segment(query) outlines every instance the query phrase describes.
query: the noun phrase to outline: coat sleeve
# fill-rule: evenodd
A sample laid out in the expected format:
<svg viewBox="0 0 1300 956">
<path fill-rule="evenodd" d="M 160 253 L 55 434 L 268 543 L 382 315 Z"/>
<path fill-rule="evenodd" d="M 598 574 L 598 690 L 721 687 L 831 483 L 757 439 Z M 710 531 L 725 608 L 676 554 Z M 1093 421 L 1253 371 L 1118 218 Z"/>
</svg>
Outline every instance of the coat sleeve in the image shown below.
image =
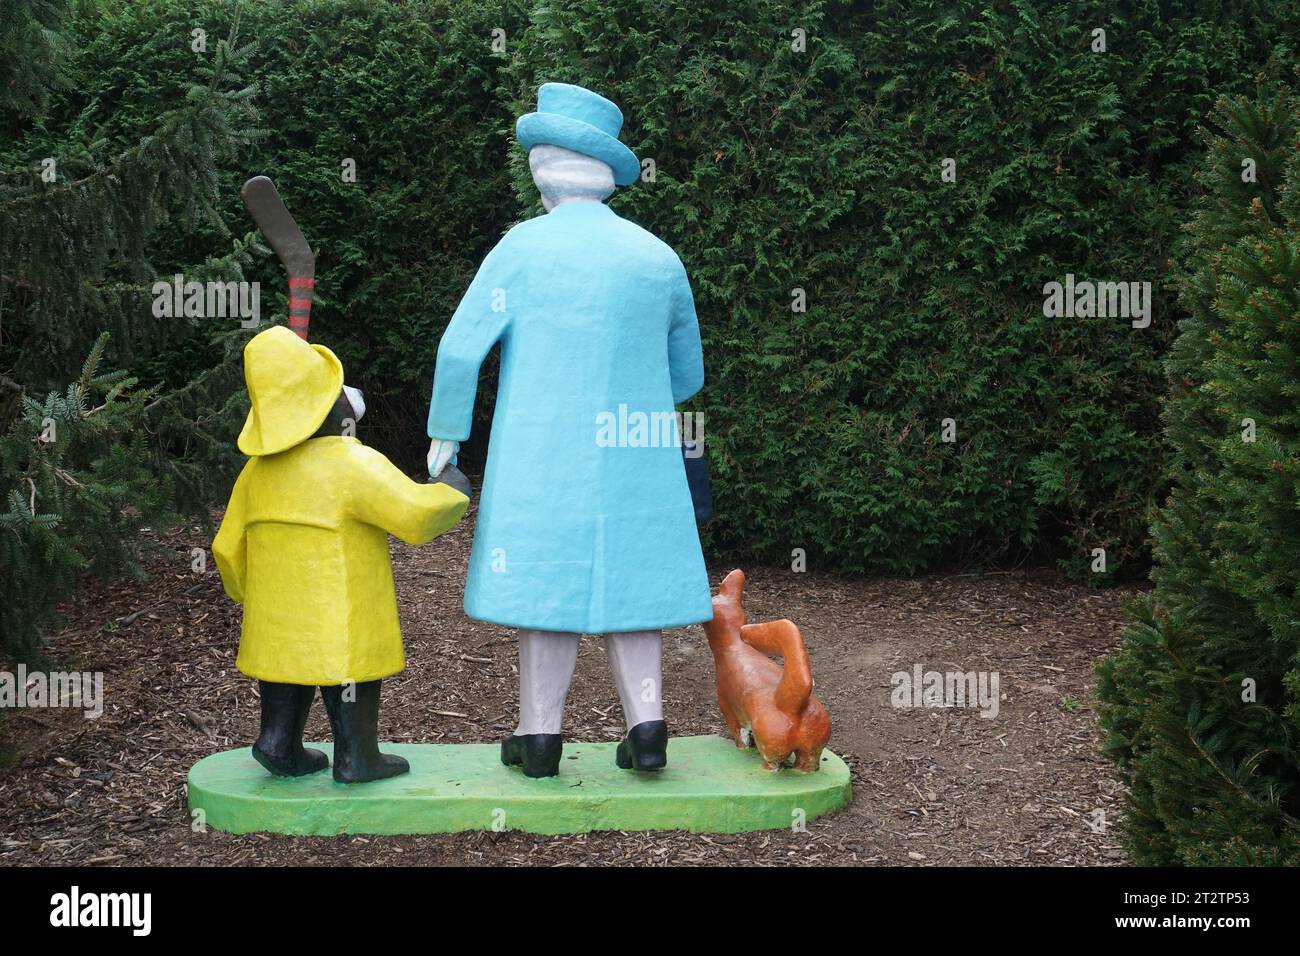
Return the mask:
<svg viewBox="0 0 1300 956">
<path fill-rule="evenodd" d="M 211 546 L 225 592 L 235 602 L 242 604 L 244 600 L 246 573 L 246 499 L 250 473 L 254 466 L 256 458 L 247 463 L 236 480 L 221 524 Z"/>
<path fill-rule="evenodd" d="M 349 512 L 359 521 L 376 526 L 412 545 L 422 545 L 452 528 L 464 513 L 470 499 L 446 484 L 420 484 L 407 477 L 382 454 L 365 446 L 358 445 L 354 458 L 358 470 L 349 481 Z"/>
<path fill-rule="evenodd" d="M 522 289 L 511 287 L 509 279 L 515 271 L 514 258 L 517 252 L 508 235 L 489 253 L 459 304 L 439 344 L 427 429 L 429 437 L 461 441 L 469 436 L 480 367 L 488 352 L 505 333 L 509 321 L 511 298 L 525 294 Z"/>
<path fill-rule="evenodd" d="M 668 354 L 673 402 L 680 405 L 699 391 L 704 382 L 703 356 L 699 328 L 690 285 L 684 268 L 678 259 L 675 263 L 675 276 L 671 293 L 671 310 L 668 339 Z"/>
</svg>

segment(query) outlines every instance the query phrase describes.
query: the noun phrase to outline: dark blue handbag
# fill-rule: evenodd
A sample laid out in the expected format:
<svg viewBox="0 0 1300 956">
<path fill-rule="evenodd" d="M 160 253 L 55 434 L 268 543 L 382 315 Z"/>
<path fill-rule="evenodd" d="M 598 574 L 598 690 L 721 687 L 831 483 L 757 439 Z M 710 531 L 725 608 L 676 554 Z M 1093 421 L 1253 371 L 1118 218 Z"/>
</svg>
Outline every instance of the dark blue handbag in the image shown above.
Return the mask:
<svg viewBox="0 0 1300 956">
<path fill-rule="evenodd" d="M 697 523 L 704 523 L 713 517 L 714 511 L 707 471 L 707 461 L 697 442 L 682 440 L 682 450 L 685 469 Z"/>
</svg>

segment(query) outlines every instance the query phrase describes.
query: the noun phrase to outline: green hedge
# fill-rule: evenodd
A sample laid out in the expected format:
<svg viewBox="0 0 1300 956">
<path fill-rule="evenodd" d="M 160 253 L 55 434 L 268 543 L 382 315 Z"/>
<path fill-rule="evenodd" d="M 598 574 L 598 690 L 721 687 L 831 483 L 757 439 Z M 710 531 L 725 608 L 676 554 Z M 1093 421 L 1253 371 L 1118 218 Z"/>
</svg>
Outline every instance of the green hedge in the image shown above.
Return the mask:
<svg viewBox="0 0 1300 956">
<path fill-rule="evenodd" d="M 1196 126 L 1215 96 L 1288 59 L 1277 38 L 1300 35 L 1295 3 L 1130 3 L 1117 11 L 1096 3 L 779 3 L 772 0 L 536 3 L 323 1 L 244 5 L 244 36 L 258 42 L 251 67 L 267 137 L 230 174 L 230 227 L 247 228 L 236 187 L 250 173 L 271 172 L 321 257 L 314 337 L 335 347 L 373 402 L 368 439 L 409 465 L 418 461 L 436 340 L 479 261 L 508 225 L 539 210 L 511 129 L 546 79 L 587 83 L 623 106 L 628 144 L 656 164 L 656 179 L 619 192 L 612 205 L 677 247 L 693 279 L 705 342 L 708 385 L 690 408 L 703 411 L 718 513 L 708 545 L 731 556 L 782 561 L 803 547 L 813 568 L 901 571 L 1048 557 L 1085 576 L 1093 547 L 1107 548 L 1108 572 L 1140 566 L 1147 511 L 1162 489 L 1158 427 L 1160 364 L 1178 313 L 1167 288 L 1167 258 L 1184 208 Z M 190 68 L 189 29 L 222 33 L 232 9 L 228 3 L 122 2 L 107 20 L 86 6 L 79 26 L 91 60 L 71 104 L 124 129 L 161 109 Z M 1125 319 L 1047 319 L 1041 287 L 1069 273 L 1090 280 L 1151 281 L 1156 299 L 1152 327 L 1134 330 Z M 340 181 L 341 158 L 357 159 L 360 183 Z M 943 158 L 957 159 L 957 183 L 939 181 Z M 1108 52 L 1091 52 L 1093 27 L 1107 30 Z M 957 442 L 939 441 L 943 419 L 955 419 Z M 492 29 L 505 30 L 506 54 L 491 52 Z M 807 312 L 791 312 L 794 288 L 806 290 Z M 280 272 L 266 261 L 263 280 L 280 289 Z M 182 249 L 159 249 L 158 262 L 185 259 Z M 806 30 L 806 51 L 790 48 L 795 28 Z M 482 426 L 466 458 L 482 461 Z"/>
<path fill-rule="evenodd" d="M 536 82 L 557 77 L 590 84 L 624 105 L 630 143 L 657 162 L 657 181 L 627 191 L 615 204 L 678 248 L 696 285 L 709 381 L 701 398 L 718 510 L 712 544 L 781 561 L 803 546 L 814 566 L 907 572 L 944 562 L 979 564 L 1033 551 L 1060 556 L 1071 571 L 1085 573 L 1094 547 L 1106 547 L 1108 576 L 1140 553 L 1147 509 L 1160 487 L 1158 435 L 1159 357 L 1171 337 L 1177 312 L 1164 286 L 1198 120 L 1217 91 L 1236 87 L 1276 53 L 1271 38 L 1297 35 L 1294 4 L 1133 3 L 1122 16 L 1090 3 L 880 3 L 682 2 L 589 2 L 550 6 L 537 15 L 514 59 L 516 109 L 524 108 Z M 1093 280 L 1150 280 L 1156 296 L 1152 327 L 1136 331 L 1123 319 L 1048 319 L 1042 315 L 1042 286 L 1069 273 Z M 957 183 L 939 182 L 944 157 L 957 159 Z M 1091 52 L 1093 26 L 1107 30 L 1108 53 Z M 791 313 L 791 289 L 806 289 L 807 313 Z M 944 418 L 956 419 L 957 443 L 939 441 Z M 807 52 L 791 50 L 793 29 L 806 30 Z M 527 182 L 516 175 L 522 200 L 532 200 Z"/>
</svg>

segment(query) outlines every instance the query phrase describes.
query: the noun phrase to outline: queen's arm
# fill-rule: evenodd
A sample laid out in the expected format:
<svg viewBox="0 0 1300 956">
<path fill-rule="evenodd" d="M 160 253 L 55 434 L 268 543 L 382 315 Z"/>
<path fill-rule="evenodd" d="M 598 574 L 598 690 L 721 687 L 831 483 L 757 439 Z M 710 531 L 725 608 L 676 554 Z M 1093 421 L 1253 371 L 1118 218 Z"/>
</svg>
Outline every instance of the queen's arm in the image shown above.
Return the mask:
<svg viewBox="0 0 1300 956">
<path fill-rule="evenodd" d="M 462 441 L 469 436 L 480 367 L 487 354 L 506 332 L 509 323 L 511 299 L 525 295 L 510 279 L 518 274 L 509 235 L 489 253 L 459 304 L 439 344 L 427 428 L 429 438 L 444 441 Z"/>
<path fill-rule="evenodd" d="M 671 291 L 668 342 L 668 355 L 673 401 L 675 405 L 685 401 L 697 393 L 703 385 L 704 375 L 702 347 L 698 322 L 692 293 L 686 272 L 679 260 L 675 260 L 674 277 Z"/>
</svg>

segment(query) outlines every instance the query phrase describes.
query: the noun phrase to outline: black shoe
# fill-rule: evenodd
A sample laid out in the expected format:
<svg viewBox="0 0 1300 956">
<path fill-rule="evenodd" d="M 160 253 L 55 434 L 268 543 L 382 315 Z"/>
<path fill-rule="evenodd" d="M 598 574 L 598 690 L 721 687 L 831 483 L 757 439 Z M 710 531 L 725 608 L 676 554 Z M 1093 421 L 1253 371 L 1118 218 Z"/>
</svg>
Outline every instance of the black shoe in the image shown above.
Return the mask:
<svg viewBox="0 0 1300 956">
<path fill-rule="evenodd" d="M 501 743 L 501 760 L 504 765 L 522 765 L 524 775 L 533 778 L 543 778 L 557 775 L 562 752 L 562 734 L 539 734 L 517 735 L 512 734 Z"/>
<path fill-rule="evenodd" d="M 641 771 L 655 771 L 663 769 L 666 765 L 666 749 L 668 742 L 668 734 L 666 722 L 662 720 L 641 722 L 630 729 L 618 746 L 616 754 L 616 764 L 621 769 L 635 769 Z"/>
<path fill-rule="evenodd" d="M 322 686 L 321 691 L 331 723 L 335 742 L 333 775 L 336 781 L 344 783 L 358 783 L 388 778 L 409 772 L 409 763 L 399 756 L 383 754 L 379 751 L 377 735 L 381 680 L 354 684 L 355 701 L 344 701 L 344 686 Z"/>
<path fill-rule="evenodd" d="M 252 756 L 270 773 L 280 776 L 301 776 L 317 772 L 330 766 L 328 758 L 322 751 L 303 748 L 302 738 L 308 714 L 315 695 L 315 687 L 259 681 L 261 701 L 261 723 L 259 736 L 252 748 Z"/>
</svg>

